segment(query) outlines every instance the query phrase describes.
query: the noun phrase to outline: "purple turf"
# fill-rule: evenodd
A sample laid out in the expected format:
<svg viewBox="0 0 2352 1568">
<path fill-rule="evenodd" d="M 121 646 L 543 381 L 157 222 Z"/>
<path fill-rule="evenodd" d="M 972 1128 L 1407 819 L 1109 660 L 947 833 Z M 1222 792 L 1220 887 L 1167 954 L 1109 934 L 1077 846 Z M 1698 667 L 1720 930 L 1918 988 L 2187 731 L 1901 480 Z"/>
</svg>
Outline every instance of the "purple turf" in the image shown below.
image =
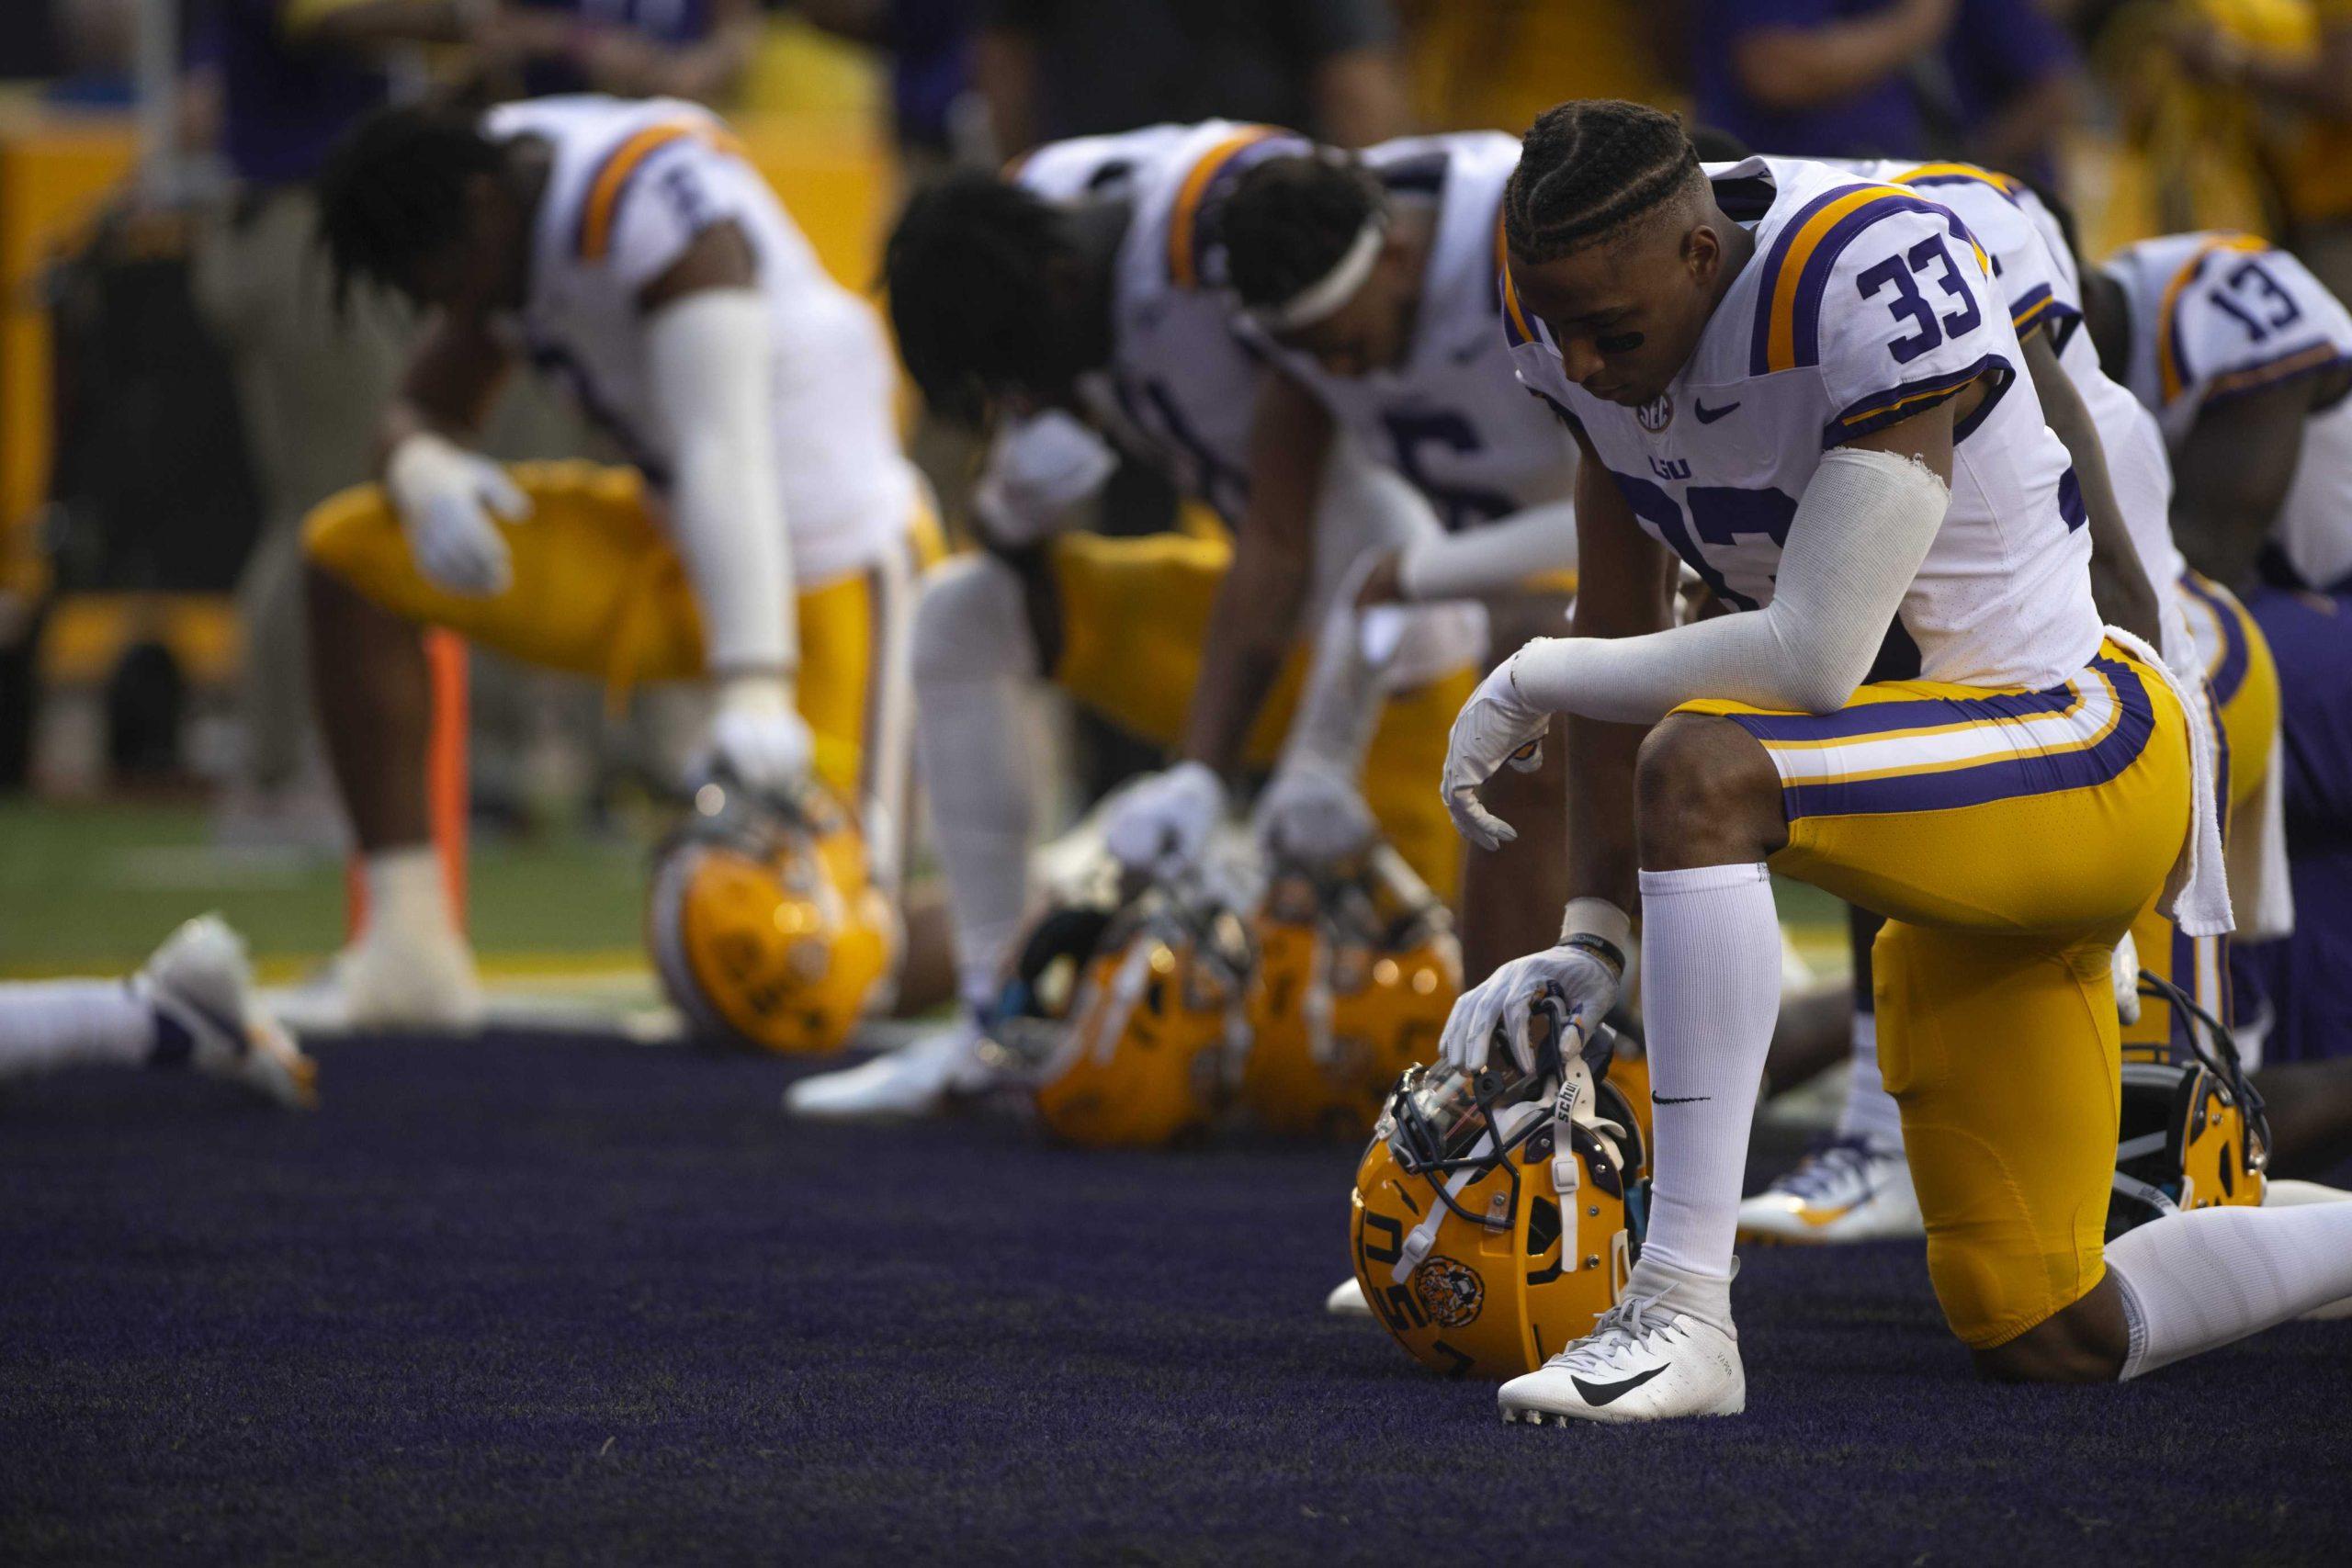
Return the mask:
<svg viewBox="0 0 2352 1568">
<path fill-rule="evenodd" d="M 1037 1146 L 1001 1122 L 853 1132 L 796 1127 L 777 1111 L 783 1066 L 576 1039 L 358 1043 L 325 1051 L 323 1112 L 287 1119 L 186 1079 L 74 1075 L 0 1095 L 0 1562 L 208 1560 L 1164 1562 L 1849 1560 L 1927 1562 L 2342 1561 L 2352 1536 L 2352 1325 L 2301 1325 L 2123 1390 L 1980 1387 L 1939 1322 L 1916 1246 L 1751 1254 L 1738 1289 L 1752 1412 L 1740 1420 L 1628 1430 L 1502 1427 L 1487 1388 L 1428 1376 L 1368 1325 L 1323 1319 L 1319 1299 L 1342 1276 L 1349 1151 L 1257 1144 L 1174 1156 L 1085 1156 Z"/>
</svg>

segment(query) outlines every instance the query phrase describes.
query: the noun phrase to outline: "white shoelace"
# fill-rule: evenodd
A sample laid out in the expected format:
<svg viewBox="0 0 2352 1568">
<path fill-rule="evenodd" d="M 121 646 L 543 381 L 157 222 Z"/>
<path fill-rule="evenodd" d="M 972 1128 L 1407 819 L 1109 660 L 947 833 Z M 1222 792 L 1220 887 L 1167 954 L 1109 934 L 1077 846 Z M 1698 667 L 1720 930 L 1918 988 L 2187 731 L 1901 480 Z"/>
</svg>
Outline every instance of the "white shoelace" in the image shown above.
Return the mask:
<svg viewBox="0 0 2352 1568">
<path fill-rule="evenodd" d="M 1668 1321 L 1651 1325 L 1645 1314 L 1659 1304 L 1659 1297 L 1628 1297 L 1600 1316 L 1592 1333 L 1554 1357 L 1549 1365 L 1574 1372 L 1596 1372 L 1614 1371 L 1625 1366 L 1634 1351 L 1644 1348 L 1646 1339 L 1673 1326 Z"/>
</svg>

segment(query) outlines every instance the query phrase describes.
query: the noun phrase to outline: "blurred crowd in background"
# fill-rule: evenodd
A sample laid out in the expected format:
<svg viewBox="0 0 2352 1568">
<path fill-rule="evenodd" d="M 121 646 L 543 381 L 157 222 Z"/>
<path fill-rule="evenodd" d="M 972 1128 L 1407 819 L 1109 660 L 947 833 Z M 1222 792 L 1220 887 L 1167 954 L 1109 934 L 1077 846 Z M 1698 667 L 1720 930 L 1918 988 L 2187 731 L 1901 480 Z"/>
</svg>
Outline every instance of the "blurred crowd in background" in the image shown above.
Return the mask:
<svg viewBox="0 0 2352 1568">
<path fill-rule="evenodd" d="M 1665 105 L 1771 152 L 1967 159 L 2034 179 L 2069 202 L 2092 253 L 2158 231 L 2235 226 L 2275 237 L 2352 297 L 2352 4 L 2345 0 L 7 0 L 0 24 L 0 792 L 208 791 L 225 838 L 335 847 L 304 688 L 297 527 L 311 504 L 369 473 L 375 424 L 411 325 L 383 300 L 334 301 L 313 248 L 307 180 L 344 128 L 379 104 L 431 92 L 482 100 L 578 90 L 696 97 L 730 114 L 829 265 L 855 287 L 870 282 L 877 237 L 908 186 L 956 164 L 992 165 L 1046 139 L 1215 116 L 1288 124 L 1349 146 L 1427 129 L 1519 128 L 1566 96 L 1617 96 Z M 474 710 L 477 812 L 528 823 L 549 799 L 598 801 L 642 773 L 643 731 L 554 678 L 480 670 Z M 595 454 L 584 424 L 545 395 L 519 388 L 499 415 L 492 449 L 505 457 Z M 933 432 L 917 441 L 949 504 L 969 446 Z M 1122 527 L 1165 525 L 1170 504 L 1140 479 L 1114 503 Z"/>
</svg>

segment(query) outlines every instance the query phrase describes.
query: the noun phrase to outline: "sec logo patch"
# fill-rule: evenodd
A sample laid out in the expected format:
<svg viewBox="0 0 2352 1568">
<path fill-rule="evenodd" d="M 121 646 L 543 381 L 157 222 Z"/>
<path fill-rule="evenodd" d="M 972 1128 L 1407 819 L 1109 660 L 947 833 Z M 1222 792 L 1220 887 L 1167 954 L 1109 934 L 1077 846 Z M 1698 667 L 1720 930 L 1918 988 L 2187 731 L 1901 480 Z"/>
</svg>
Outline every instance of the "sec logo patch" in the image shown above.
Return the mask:
<svg viewBox="0 0 2352 1568">
<path fill-rule="evenodd" d="M 1638 407 L 1635 412 L 1637 422 L 1644 430 L 1654 434 L 1663 432 L 1673 421 L 1675 411 L 1671 397 L 1663 396 Z"/>
</svg>

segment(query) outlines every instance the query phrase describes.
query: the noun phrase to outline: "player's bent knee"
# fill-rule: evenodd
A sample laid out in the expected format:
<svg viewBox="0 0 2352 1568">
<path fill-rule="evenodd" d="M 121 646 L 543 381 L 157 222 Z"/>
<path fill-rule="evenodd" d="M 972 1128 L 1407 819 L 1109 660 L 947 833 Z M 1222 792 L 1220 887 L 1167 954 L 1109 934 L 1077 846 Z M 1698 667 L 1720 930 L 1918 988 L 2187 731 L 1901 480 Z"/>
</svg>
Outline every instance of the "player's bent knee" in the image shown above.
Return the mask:
<svg viewBox="0 0 2352 1568">
<path fill-rule="evenodd" d="M 1024 609 L 1023 585 L 1014 571 L 985 555 L 967 555 L 941 563 L 924 576 L 911 632 L 913 674 L 919 682 L 1034 674 L 1037 666 L 1036 650 Z"/>
<path fill-rule="evenodd" d="M 1975 1368 L 1982 1378 L 1998 1382 L 2088 1383 L 2109 1382 L 2120 1378 L 2130 1344 L 2120 1289 L 2111 1278 L 2102 1280 L 2091 1292 L 2004 1344 L 1974 1350 Z"/>
<path fill-rule="evenodd" d="M 1678 713 L 1662 721 L 1643 742 L 1635 773 L 1643 867 L 1653 871 L 1761 861 L 1787 841 L 1778 775 L 1764 750 L 1746 731 L 1724 717 Z"/>
</svg>

